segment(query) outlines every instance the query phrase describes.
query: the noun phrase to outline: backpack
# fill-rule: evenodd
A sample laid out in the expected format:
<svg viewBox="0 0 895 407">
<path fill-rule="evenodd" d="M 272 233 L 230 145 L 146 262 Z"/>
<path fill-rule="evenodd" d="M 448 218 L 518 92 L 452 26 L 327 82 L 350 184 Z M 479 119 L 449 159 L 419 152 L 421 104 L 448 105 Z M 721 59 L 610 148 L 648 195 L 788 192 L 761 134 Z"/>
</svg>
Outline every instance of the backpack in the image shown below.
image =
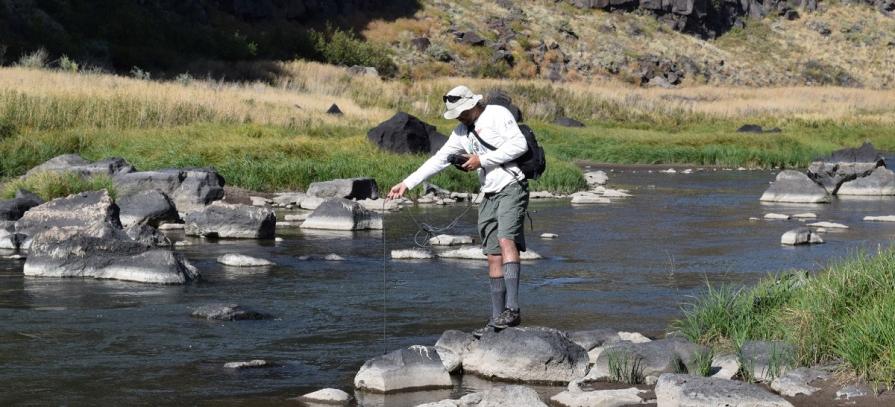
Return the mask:
<svg viewBox="0 0 895 407">
<path fill-rule="evenodd" d="M 528 126 L 524 124 L 517 125 L 525 138 L 528 147 L 525 153 L 513 161 L 523 173 L 526 179 L 531 180 L 536 180 L 543 174 L 546 169 L 546 159 L 544 150 L 539 145 L 532 129 Z M 480 143 L 485 147 L 491 150 L 496 150 L 496 148 L 482 140 L 474 130 L 467 129 L 469 134 L 473 134 Z"/>
</svg>

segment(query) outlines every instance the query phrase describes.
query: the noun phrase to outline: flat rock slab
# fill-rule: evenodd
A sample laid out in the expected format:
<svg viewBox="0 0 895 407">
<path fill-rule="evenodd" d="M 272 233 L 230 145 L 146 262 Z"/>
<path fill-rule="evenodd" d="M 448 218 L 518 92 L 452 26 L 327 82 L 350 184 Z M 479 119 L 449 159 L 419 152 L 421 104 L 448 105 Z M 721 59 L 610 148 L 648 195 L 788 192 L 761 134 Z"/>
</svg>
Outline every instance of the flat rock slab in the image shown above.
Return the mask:
<svg viewBox="0 0 895 407">
<path fill-rule="evenodd" d="M 816 380 L 824 380 L 830 378 L 830 373 L 821 370 L 802 367 L 787 372 L 781 376 L 773 380 L 770 387 L 778 393 L 785 396 L 793 397 L 800 394 L 810 395 L 822 389 L 809 384 Z"/>
<path fill-rule="evenodd" d="M 458 259 L 487 260 L 487 256 L 482 253 L 482 248 L 475 246 L 469 246 L 437 253 L 437 257 L 443 258 Z M 520 257 L 520 260 L 536 260 L 544 258 L 541 255 L 531 250 L 527 250 L 527 251 L 519 253 Z"/>
<path fill-rule="evenodd" d="M 865 221 L 888 222 L 895 222 L 895 215 L 887 215 L 885 216 L 866 216 L 862 219 Z"/>
<path fill-rule="evenodd" d="M 239 320 L 259 320 L 271 318 L 270 316 L 235 304 L 211 304 L 197 307 L 191 315 L 196 318 L 212 320 L 232 321 Z"/>
<path fill-rule="evenodd" d="M 351 396 L 347 393 L 339 389 L 325 388 L 299 397 L 298 400 L 303 402 L 312 403 L 317 403 L 329 405 L 334 405 L 347 406 L 351 400 Z"/>
<path fill-rule="evenodd" d="M 807 225 L 807 226 L 823 228 L 836 229 L 847 229 L 850 227 L 848 226 L 843 224 L 831 222 L 829 222 L 823 221 L 825 222 L 816 222 L 808 224 Z"/>
<path fill-rule="evenodd" d="M 275 265 L 275 263 L 265 259 L 239 254 L 226 254 L 217 258 L 217 262 L 225 265 L 237 267 L 248 267 L 271 266 Z"/>
<path fill-rule="evenodd" d="M 436 246 L 445 246 L 458 245 L 473 244 L 473 238 L 469 236 L 440 234 L 436 236 L 429 239 L 429 244 Z"/>
<path fill-rule="evenodd" d="M 377 182 L 372 178 L 353 178 L 349 179 L 339 179 L 328 181 L 311 183 L 307 191 L 308 195 L 320 198 L 327 198 L 364 199 L 371 199 L 375 200 L 379 198 Z"/>
<path fill-rule="evenodd" d="M 637 388 L 630 388 L 628 389 L 588 391 L 581 391 L 577 392 L 565 391 L 554 396 L 550 400 L 555 404 L 564 407 L 620 407 L 645 403 L 644 397 L 640 396 L 645 392 Z"/>
<path fill-rule="evenodd" d="M 537 392 L 529 387 L 518 385 L 505 385 L 494 387 L 482 392 L 467 394 L 458 400 L 448 399 L 437 402 L 418 405 L 417 407 L 547 407 L 547 404 L 540 400 Z"/>
<path fill-rule="evenodd" d="M 179 220 L 179 214 L 174 204 L 166 194 L 156 189 L 143 191 L 118 199 L 117 204 L 120 210 L 119 215 L 121 223 L 125 227 L 133 225 L 146 224 L 155 227 L 164 222 L 173 222 Z"/>
<path fill-rule="evenodd" d="M 824 187 L 816 183 L 804 173 L 792 170 L 785 170 L 778 174 L 775 180 L 763 194 L 759 200 L 769 202 L 812 203 L 829 203 L 831 199 L 830 195 Z"/>
<path fill-rule="evenodd" d="M 789 220 L 790 216 L 789 215 L 774 213 L 769 213 L 764 215 L 764 219 L 769 220 Z"/>
<path fill-rule="evenodd" d="M 265 360 L 256 359 L 256 360 L 247 361 L 231 362 L 225 363 L 224 367 L 230 369 L 235 369 L 256 368 L 267 367 L 271 365 Z"/>
<path fill-rule="evenodd" d="M 786 245 L 820 244 L 824 242 L 822 238 L 817 234 L 817 232 L 808 228 L 798 228 L 785 232 L 781 237 L 781 244 Z"/>
<path fill-rule="evenodd" d="M 605 347 L 595 361 L 588 378 L 593 379 L 612 378 L 613 373 L 608 366 L 614 360 L 621 362 L 627 361 L 629 365 L 638 362 L 642 370 L 641 372 L 644 377 L 657 377 L 663 373 L 679 372 L 683 369 L 695 370 L 695 361 L 699 354 L 708 350 L 703 346 L 680 339 L 663 339 L 654 341 L 640 343 L 620 342 Z"/>
<path fill-rule="evenodd" d="M 588 185 L 605 185 L 608 181 L 608 176 L 605 171 L 600 170 L 595 171 L 589 171 L 584 174 L 585 179 Z"/>
<path fill-rule="evenodd" d="M 187 214 L 185 221 L 185 231 L 186 235 L 226 238 L 273 239 L 276 228 L 276 217 L 273 209 L 237 204 L 227 204 L 220 202 L 215 202 L 201 210 Z"/>
<path fill-rule="evenodd" d="M 600 195 L 595 193 L 587 192 L 580 192 L 572 195 L 571 204 L 607 204 L 611 203 L 611 200 Z"/>
<path fill-rule="evenodd" d="M 416 249 L 391 250 L 391 258 L 397 260 L 420 259 L 431 259 L 435 257 L 433 253 L 427 250 L 414 248 Z"/>
<path fill-rule="evenodd" d="M 838 195 L 876 196 L 888 196 L 895 195 L 895 172 L 881 166 L 874 169 L 869 175 L 845 182 L 840 186 L 836 193 Z"/>
<path fill-rule="evenodd" d="M 486 378 L 532 382 L 566 383 L 585 374 L 588 364 L 587 352 L 580 346 L 571 341 L 564 332 L 542 327 L 526 327 L 522 328 L 508 328 L 496 333 L 487 333 L 479 340 L 471 344 L 462 361 L 464 370 Z"/>
<path fill-rule="evenodd" d="M 666 373 L 659 377 L 655 390 L 658 405 L 665 407 L 702 407 L 735 406 L 793 407 L 791 403 L 779 396 L 769 392 L 757 385 L 744 382 L 680 374 L 672 374 Z"/>
<path fill-rule="evenodd" d="M 382 229 L 382 215 L 367 209 L 355 202 L 342 198 L 330 198 L 321 203 L 317 209 L 307 218 L 300 228 L 313 229 L 342 230 L 351 230 Z"/>
<path fill-rule="evenodd" d="M 82 176 L 93 176 L 100 175 L 113 176 L 134 171 L 134 167 L 122 158 L 114 157 L 92 162 L 84 159 L 78 155 L 74 154 L 68 154 L 55 157 L 33 168 L 26 173 L 26 178 L 39 173 L 46 172 L 66 172 L 75 173 Z"/>
<path fill-rule="evenodd" d="M 449 388 L 453 386 L 449 373 L 445 368 L 435 348 L 415 345 L 408 348 L 394 351 L 367 361 L 360 369 L 354 379 L 356 389 L 383 393 L 414 390 L 441 388 Z"/>
<path fill-rule="evenodd" d="M 817 218 L 817 215 L 813 213 L 800 213 L 792 215 L 792 218 L 799 219 L 813 219 Z"/>
</svg>

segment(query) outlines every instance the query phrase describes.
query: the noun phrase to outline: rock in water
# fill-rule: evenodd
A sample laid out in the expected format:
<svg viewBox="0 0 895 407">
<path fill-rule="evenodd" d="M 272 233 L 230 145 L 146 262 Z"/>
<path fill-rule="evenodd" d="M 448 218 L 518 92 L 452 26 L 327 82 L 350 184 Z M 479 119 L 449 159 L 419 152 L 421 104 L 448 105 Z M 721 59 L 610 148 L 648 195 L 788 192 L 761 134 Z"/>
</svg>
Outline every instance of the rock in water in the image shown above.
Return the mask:
<svg viewBox="0 0 895 407">
<path fill-rule="evenodd" d="M 589 171 L 584 174 L 587 184 L 592 186 L 599 185 L 605 185 L 608 181 L 608 175 L 603 171 L 600 170 L 596 171 Z"/>
<path fill-rule="evenodd" d="M 364 199 L 378 199 L 378 187 L 374 178 L 352 178 L 350 179 L 337 179 L 329 181 L 312 183 L 309 187 L 307 193 L 308 195 L 326 199 L 327 198 Z"/>
<path fill-rule="evenodd" d="M 781 237 L 781 244 L 788 245 L 817 244 L 824 243 L 823 239 L 814 231 L 809 228 L 798 228 L 785 232 Z"/>
<path fill-rule="evenodd" d="M 487 256 L 482 253 L 481 247 L 475 246 L 468 246 L 452 250 L 448 250 L 437 254 L 437 257 L 444 258 L 462 259 L 481 260 L 487 260 Z M 520 252 L 520 260 L 535 260 L 544 258 L 541 255 L 531 250 L 528 250 L 524 252 Z"/>
<path fill-rule="evenodd" d="M 602 406 L 619 406 L 643 404 L 646 400 L 639 395 L 644 392 L 635 387 L 626 389 L 591 391 L 565 391 L 552 397 L 551 401 L 562 407 L 579 407 Z"/>
<path fill-rule="evenodd" d="M 10 200 L 0 201 L 0 222 L 5 221 L 16 221 L 22 217 L 30 209 L 44 203 L 42 199 L 36 195 L 27 191 L 19 189 L 16 193 L 16 197 Z"/>
<path fill-rule="evenodd" d="M 456 330 L 449 330 L 444 332 L 435 345 L 435 348 L 439 355 L 446 369 L 450 373 L 458 372 L 462 365 L 462 359 L 475 339 L 471 334 Z"/>
<path fill-rule="evenodd" d="M 558 383 L 565 383 L 585 374 L 588 364 L 587 352 L 581 347 L 570 340 L 563 332 L 548 328 L 534 327 L 508 328 L 496 333 L 486 333 L 480 340 L 473 343 L 462 360 L 464 370 L 488 378 L 511 380 Z"/>
<path fill-rule="evenodd" d="M 158 227 L 161 222 L 174 222 L 179 220 L 179 215 L 173 203 L 167 195 L 161 191 L 153 189 L 136 193 L 119 199 L 117 203 L 120 209 L 120 219 L 123 226 L 127 227 L 132 225 L 147 224 L 154 227 Z"/>
<path fill-rule="evenodd" d="M 443 234 L 442 235 L 438 235 L 429 239 L 429 244 L 436 246 L 445 246 L 456 245 L 473 244 L 473 238 L 469 236 L 451 235 Z"/>
<path fill-rule="evenodd" d="M 434 347 L 416 346 L 394 351 L 367 361 L 360 369 L 354 380 L 355 387 L 360 390 L 379 392 L 387 392 L 429 388 L 452 388 L 451 378 Z"/>
<path fill-rule="evenodd" d="M 298 400 L 309 403 L 316 403 L 332 405 L 348 405 L 352 397 L 347 393 L 339 389 L 325 388 L 299 397 Z"/>
<path fill-rule="evenodd" d="M 264 360 L 256 359 L 257 360 L 235 362 L 231 362 L 225 363 L 224 367 L 229 369 L 233 369 L 256 368 L 265 367 L 270 366 L 268 362 Z"/>
<path fill-rule="evenodd" d="M 276 264 L 266 259 L 252 257 L 250 256 L 239 254 L 226 254 L 217 258 L 217 262 L 225 265 L 237 267 L 248 267 L 271 266 Z"/>
<path fill-rule="evenodd" d="M 237 204 L 227 204 L 220 202 L 215 202 L 201 210 L 187 214 L 185 221 L 186 222 L 185 231 L 186 235 L 227 238 L 273 239 L 275 233 L 276 225 L 276 217 L 273 209 Z"/>
<path fill-rule="evenodd" d="M 885 164 L 881 153 L 868 143 L 864 143 L 860 148 L 847 148 L 833 152 L 829 157 L 813 162 L 808 169 L 808 176 L 821 185 L 831 194 L 837 194 L 841 185 L 846 182 L 869 175 L 877 168 Z"/>
<path fill-rule="evenodd" d="M 193 311 L 192 316 L 198 318 L 212 320 L 232 321 L 239 320 L 258 320 L 267 319 L 271 316 L 234 304 L 209 304 L 197 308 Z"/>
<path fill-rule="evenodd" d="M 430 259 L 435 257 L 432 253 L 426 250 L 414 248 L 415 249 L 395 250 L 391 250 L 391 259 Z"/>
<path fill-rule="evenodd" d="M 769 392 L 757 385 L 743 382 L 714 378 L 710 378 L 681 374 L 666 374 L 660 376 L 655 389 L 658 405 L 665 407 L 704 406 L 725 406 L 729 405 L 746 406 L 779 407 L 792 407 L 791 403 L 779 396 Z"/>
<path fill-rule="evenodd" d="M 877 167 L 867 176 L 843 183 L 837 191 L 837 195 L 883 196 L 888 196 L 895 195 L 895 172 L 884 167 Z"/>
<path fill-rule="evenodd" d="M 435 127 L 424 122 L 415 117 L 403 112 L 399 112 L 391 118 L 372 129 L 368 133 L 368 139 L 382 149 L 397 153 L 433 153 L 442 147 L 448 138 L 438 133 Z"/>
<path fill-rule="evenodd" d="M 791 170 L 785 170 L 778 174 L 775 181 L 770 186 L 763 194 L 760 199 L 761 201 L 774 202 L 809 203 L 829 203 L 831 199 L 830 196 L 824 188 L 813 181 L 806 175 L 797 171 Z"/>
<path fill-rule="evenodd" d="M 114 180 L 119 196 L 123 197 L 143 191 L 157 189 L 166 194 L 176 206 L 178 212 L 187 213 L 201 210 L 207 205 L 224 197 L 224 178 L 216 170 L 209 168 L 192 168 L 190 169 L 166 169 L 155 171 L 135 172 L 116 176 Z"/>
<path fill-rule="evenodd" d="M 304 222 L 300 228 L 315 229 L 348 230 L 382 229 L 382 215 L 364 208 L 355 202 L 347 200 L 343 198 L 330 198 L 323 202 Z"/>
</svg>

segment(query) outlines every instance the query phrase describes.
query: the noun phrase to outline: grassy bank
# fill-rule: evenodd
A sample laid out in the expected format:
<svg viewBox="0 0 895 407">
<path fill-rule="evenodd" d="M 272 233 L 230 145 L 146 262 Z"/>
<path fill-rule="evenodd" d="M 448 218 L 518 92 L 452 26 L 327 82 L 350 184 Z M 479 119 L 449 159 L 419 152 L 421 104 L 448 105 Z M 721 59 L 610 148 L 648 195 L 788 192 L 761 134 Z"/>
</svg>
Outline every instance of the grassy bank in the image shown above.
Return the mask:
<svg viewBox="0 0 895 407">
<path fill-rule="evenodd" d="M 727 287 L 709 287 L 706 293 L 695 302 L 684 308 L 684 317 L 673 324 L 673 328 L 695 341 L 735 350 L 744 340 L 784 340 L 797 346 L 798 361 L 805 365 L 842 361 L 848 369 L 859 377 L 889 386 L 895 384 L 895 273 L 895 249 L 889 249 L 872 256 L 861 252 L 812 276 L 804 272 L 795 272 L 769 277 L 750 289 Z"/>
<path fill-rule="evenodd" d="M 303 189 L 311 182 L 339 177 L 374 176 L 383 186 L 396 183 L 426 158 L 380 152 L 366 141 L 366 131 L 401 109 L 437 126 L 442 133 L 448 133 L 456 123 L 439 118 L 443 107 L 439 96 L 459 82 L 481 91 L 500 88 L 511 94 L 548 150 L 549 170 L 534 187 L 565 193 L 585 187 L 582 176 L 572 163 L 577 160 L 623 163 L 680 163 L 761 167 L 806 165 L 816 156 L 869 140 L 882 149 L 895 149 L 895 92 L 836 88 L 790 88 L 756 89 L 696 87 L 671 90 L 629 87 L 612 83 L 565 83 L 449 78 L 408 82 L 350 75 L 342 68 L 306 62 L 281 63 L 282 76 L 269 83 L 231 83 L 211 80 L 149 81 L 110 75 L 16 68 L 0 68 L 0 178 L 15 177 L 55 155 L 76 152 L 91 160 L 120 155 L 144 170 L 176 166 L 216 166 L 232 185 L 258 190 Z M 471 175 L 448 171 L 433 181 L 458 192 L 477 188 Z M 743 122 L 782 128 L 782 133 L 746 134 L 734 132 Z M 589 126 L 573 130 L 550 124 L 560 114 L 582 120 Z M 339 117 L 324 113 L 333 102 L 345 113 Z"/>
</svg>

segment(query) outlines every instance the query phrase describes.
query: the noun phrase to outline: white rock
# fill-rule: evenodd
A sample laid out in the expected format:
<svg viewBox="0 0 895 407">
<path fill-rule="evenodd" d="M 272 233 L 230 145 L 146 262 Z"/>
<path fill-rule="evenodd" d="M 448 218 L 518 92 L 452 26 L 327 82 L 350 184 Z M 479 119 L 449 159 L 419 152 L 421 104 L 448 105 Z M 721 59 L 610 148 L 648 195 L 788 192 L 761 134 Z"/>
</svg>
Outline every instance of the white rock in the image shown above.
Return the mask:
<svg viewBox="0 0 895 407">
<path fill-rule="evenodd" d="M 367 209 L 380 212 L 387 211 L 394 211 L 400 209 L 400 201 L 396 200 L 392 200 L 378 199 L 374 200 L 370 199 L 365 199 L 355 201 L 360 204 Z"/>
<path fill-rule="evenodd" d="M 326 261 L 344 261 L 347 260 L 343 257 L 337 254 L 329 254 L 324 257 L 325 262 Z"/>
<path fill-rule="evenodd" d="M 823 239 L 814 231 L 808 228 L 799 228 L 785 232 L 781 237 L 781 244 L 788 245 L 817 244 L 824 243 Z"/>
<path fill-rule="evenodd" d="M 554 396 L 550 400 L 559 405 L 565 407 L 619 407 L 634 404 L 642 404 L 645 400 L 639 395 L 643 392 L 635 387 L 626 389 L 577 392 L 565 391 Z"/>
<path fill-rule="evenodd" d="M 443 258 L 464 259 L 470 259 L 487 260 L 487 256 L 483 254 L 480 247 L 474 246 L 468 246 L 442 252 L 437 254 L 437 257 Z M 535 260 L 544 258 L 541 255 L 531 250 L 524 252 L 520 252 L 520 260 Z"/>
<path fill-rule="evenodd" d="M 240 254 L 226 254 L 217 258 L 217 262 L 225 265 L 237 267 L 246 267 L 269 266 L 275 265 L 275 263 L 265 259 L 248 256 Z"/>
<path fill-rule="evenodd" d="M 224 365 L 225 368 L 231 369 L 254 368 L 263 367 L 268 366 L 268 362 L 264 360 L 250 360 L 252 361 L 229 362 Z"/>
<path fill-rule="evenodd" d="M 281 222 L 277 222 L 277 226 L 286 227 L 291 227 L 296 225 L 291 222 L 285 221 L 279 221 Z"/>
<path fill-rule="evenodd" d="M 796 214 L 792 215 L 792 218 L 799 219 L 813 219 L 817 218 L 817 215 L 813 213 L 798 213 L 800 214 Z"/>
<path fill-rule="evenodd" d="M 631 195 L 623 191 L 619 190 L 609 189 L 605 189 L 602 194 L 602 196 L 607 198 L 626 197 L 630 197 Z"/>
<path fill-rule="evenodd" d="M 539 236 L 543 239 L 554 239 L 559 237 L 558 234 L 552 233 L 543 233 Z"/>
<path fill-rule="evenodd" d="M 589 171 L 584 174 L 585 179 L 588 185 L 603 185 L 607 183 L 608 179 L 607 174 L 603 171 Z"/>
<path fill-rule="evenodd" d="M 739 360 L 737 356 L 733 354 L 725 354 L 721 355 L 714 355 L 712 362 L 712 367 L 719 367 L 718 371 L 714 373 L 711 377 L 730 380 L 739 372 L 740 366 Z"/>
<path fill-rule="evenodd" d="M 675 169 L 671 168 L 670 168 L 666 170 L 659 171 L 660 173 L 675 174 L 678 172 Z"/>
<path fill-rule="evenodd" d="M 435 348 L 415 345 L 408 348 L 394 351 L 367 361 L 360 369 L 354 379 L 355 388 L 379 392 L 385 392 L 426 388 L 449 388 L 453 386 L 450 376 L 443 364 Z"/>
<path fill-rule="evenodd" d="M 283 238 L 279 237 L 275 237 L 275 242 L 283 242 L 284 240 Z"/>
<path fill-rule="evenodd" d="M 305 213 L 293 214 L 289 214 L 285 215 L 284 220 L 287 221 L 291 222 L 302 221 L 306 220 L 307 218 L 310 214 L 310 212 L 303 212 Z M 280 224 L 279 222 L 278 225 Z"/>
<path fill-rule="evenodd" d="M 847 225 L 824 221 L 826 222 L 818 222 L 807 224 L 807 226 L 824 228 L 833 229 L 846 229 L 850 228 Z"/>
<path fill-rule="evenodd" d="M 183 230 L 185 227 L 185 225 L 181 223 L 165 223 L 160 225 L 159 224 L 158 230 Z"/>
<path fill-rule="evenodd" d="M 299 397 L 299 401 L 315 403 L 342 405 L 347 405 L 351 399 L 350 395 L 342 390 L 330 388 L 325 388 Z"/>
<path fill-rule="evenodd" d="M 791 219 L 789 215 L 774 213 L 769 213 L 764 215 L 764 219 L 769 220 L 786 220 Z"/>
<path fill-rule="evenodd" d="M 888 215 L 884 216 L 867 216 L 862 219 L 865 221 L 869 221 L 890 222 L 895 222 L 895 215 Z"/>
<path fill-rule="evenodd" d="M 776 394 L 771 393 L 757 385 L 744 382 L 679 374 L 671 374 L 667 373 L 660 376 L 655 389 L 658 405 L 664 407 L 673 407 L 746 406 L 779 407 L 792 407 L 792 404 Z"/>
<path fill-rule="evenodd" d="M 691 169 L 686 169 L 680 172 L 683 174 L 692 174 L 693 172 L 693 170 Z"/>
<path fill-rule="evenodd" d="M 180 247 L 193 245 L 193 243 L 189 241 L 178 241 L 173 245 Z"/>
<path fill-rule="evenodd" d="M 757 217 L 749 217 L 748 221 L 757 221 L 761 219 Z"/>
<path fill-rule="evenodd" d="M 429 251 L 417 248 L 412 249 L 396 250 L 391 250 L 391 259 L 429 259 L 434 258 L 434 255 Z"/>
<path fill-rule="evenodd" d="M 579 192 L 572 195 L 571 204 L 607 204 L 612 202 L 609 199 L 590 192 Z"/>
<path fill-rule="evenodd" d="M 272 202 L 266 198 L 254 196 L 250 196 L 251 204 L 254 206 L 266 206 L 268 205 Z"/>
<path fill-rule="evenodd" d="M 436 246 L 445 246 L 456 245 L 473 244 L 473 238 L 469 236 L 453 235 L 442 234 L 429 239 L 429 244 Z"/>
<path fill-rule="evenodd" d="M 555 195 L 548 191 L 532 191 L 534 192 L 530 192 L 529 197 L 531 199 L 546 199 L 555 198 Z"/>
<path fill-rule="evenodd" d="M 326 199 L 316 197 L 308 196 L 301 200 L 300 208 L 310 210 L 314 210 L 318 208 Z"/>
</svg>

